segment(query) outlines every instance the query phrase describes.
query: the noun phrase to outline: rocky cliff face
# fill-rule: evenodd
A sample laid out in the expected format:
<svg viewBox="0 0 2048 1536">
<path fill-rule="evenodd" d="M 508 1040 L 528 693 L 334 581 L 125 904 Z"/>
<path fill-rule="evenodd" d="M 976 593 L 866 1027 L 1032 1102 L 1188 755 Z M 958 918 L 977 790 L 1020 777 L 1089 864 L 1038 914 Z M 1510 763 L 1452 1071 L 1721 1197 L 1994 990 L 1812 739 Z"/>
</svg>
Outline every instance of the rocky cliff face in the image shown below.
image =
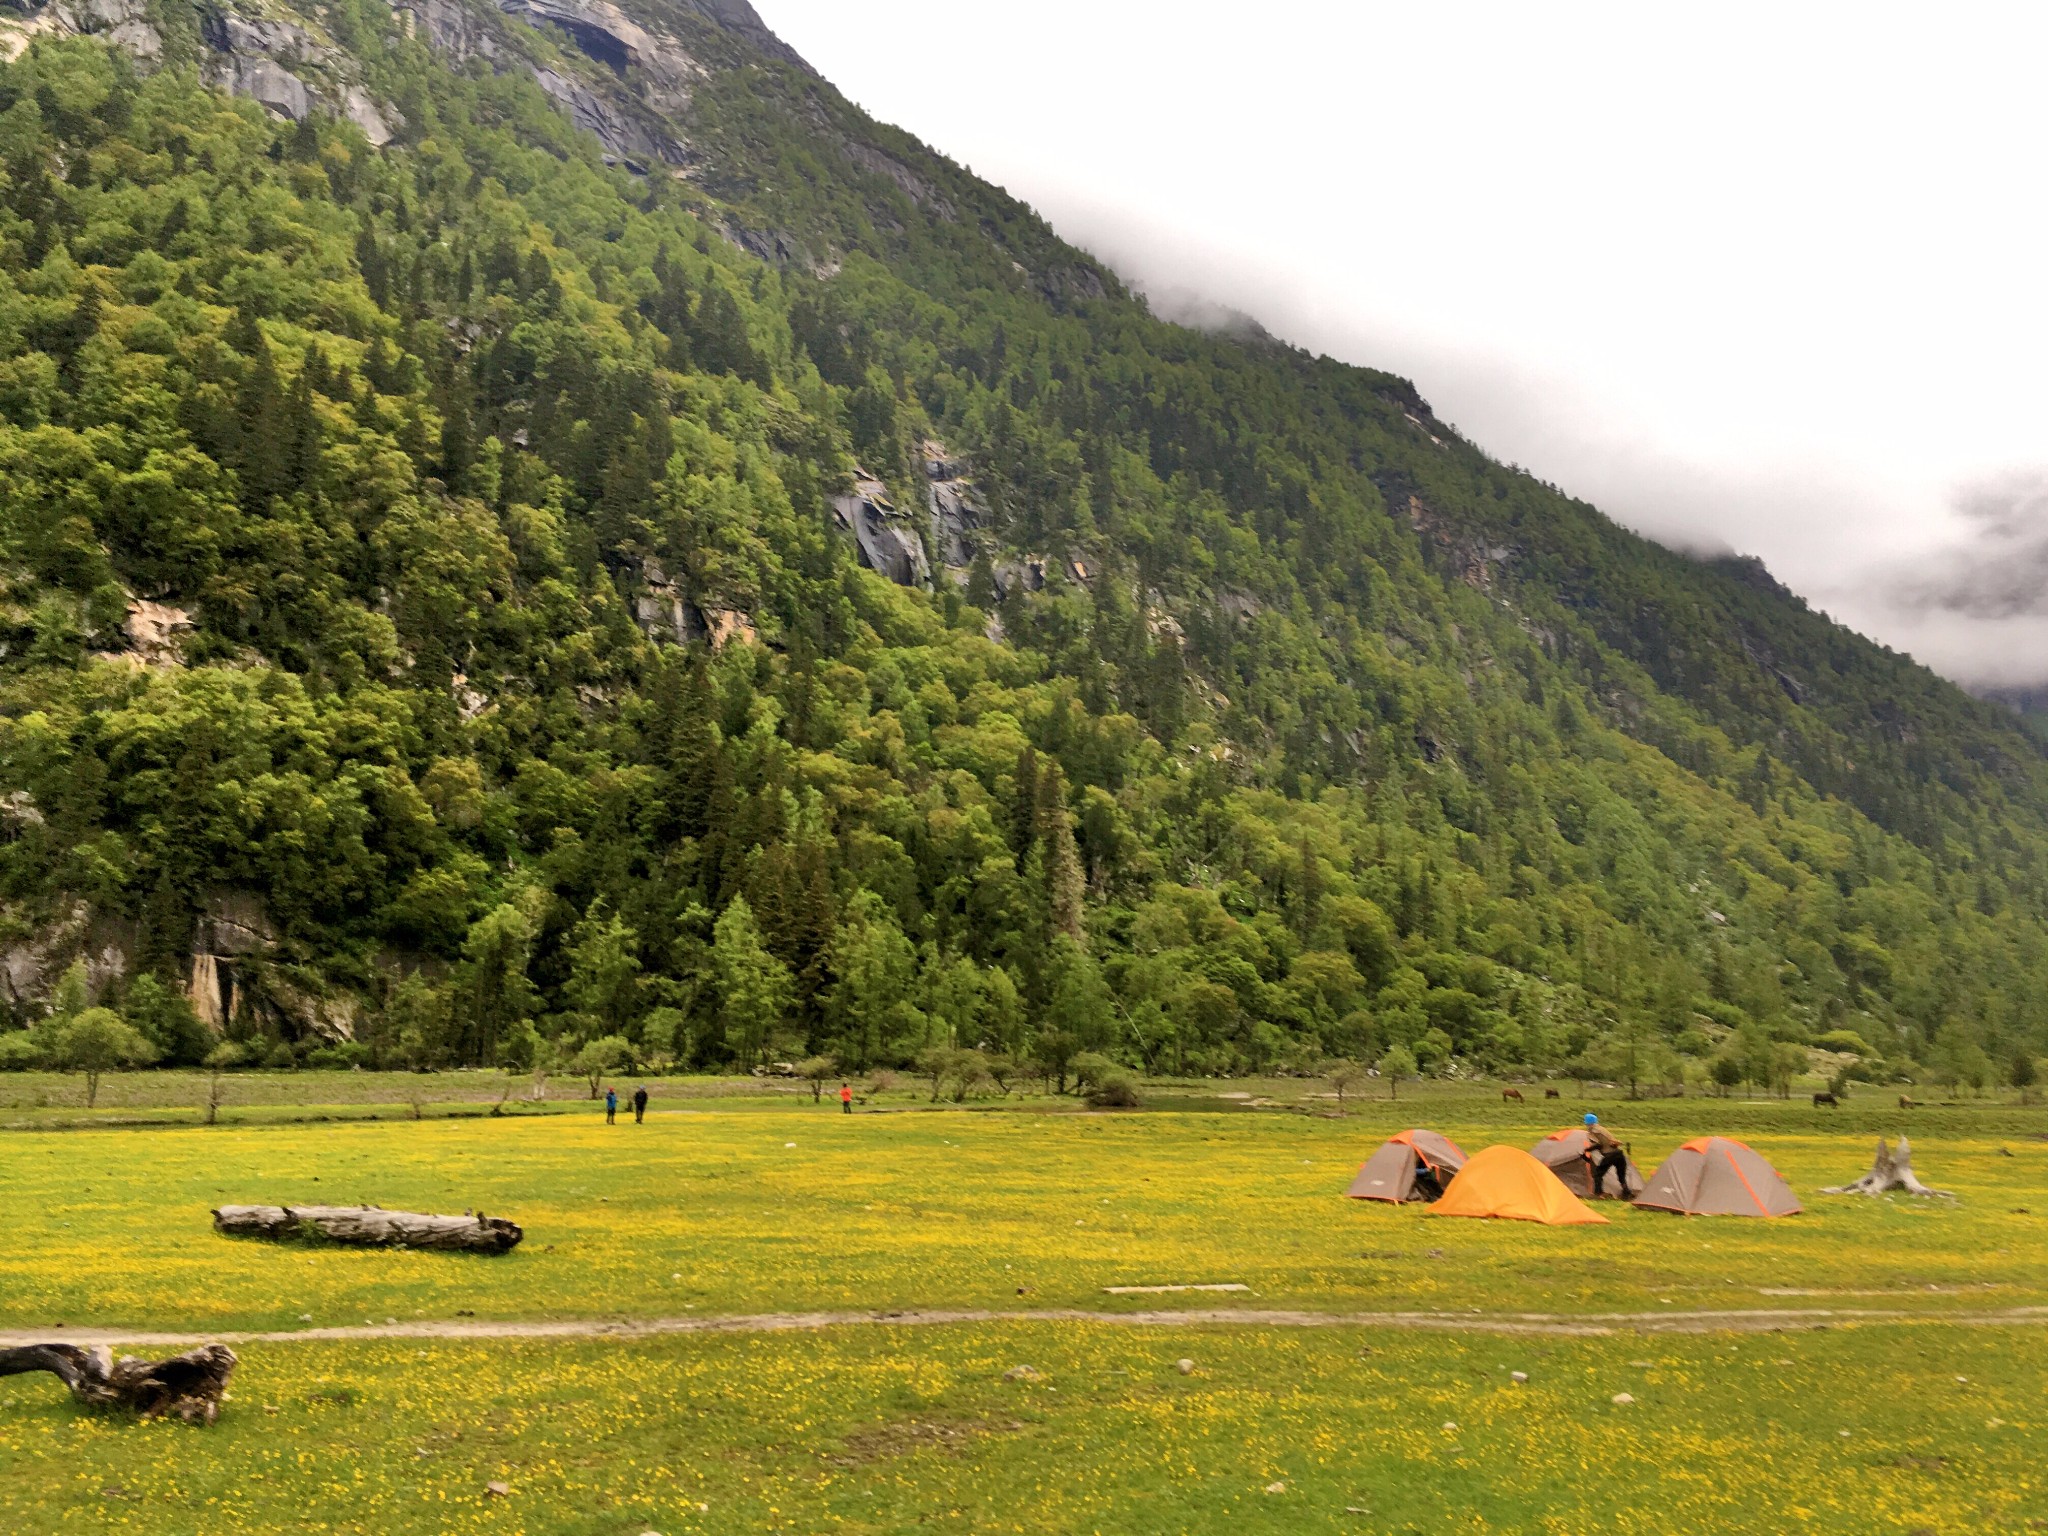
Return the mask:
<svg viewBox="0 0 2048 1536">
<path fill-rule="evenodd" d="M 252 98 L 280 117 L 299 120 L 318 107 L 355 122 L 374 146 L 389 143 L 400 120 L 392 106 L 378 102 L 363 82 L 359 63 L 312 27 L 288 20 L 229 10 L 207 10 L 197 15 L 201 78 L 236 95 Z M 11 14 L 0 15 L 0 56 L 15 57 L 39 36 L 97 35 L 127 50 L 143 69 L 158 67 L 168 56 L 167 42 L 157 16 L 146 0 L 50 0 L 36 7 L 10 7 Z"/>
<path fill-rule="evenodd" d="M 652 15 L 644 26 L 608 0 L 497 0 L 495 7 L 472 0 L 392 0 L 393 27 L 458 62 L 481 60 L 497 71 L 526 70 L 570 120 L 600 141 L 609 160 L 645 173 L 657 166 L 688 167 L 692 157 L 676 125 L 706 67 Z M 402 115 L 367 88 L 359 63 L 327 36 L 311 6 L 303 12 L 243 0 L 197 11 L 201 77 L 292 121 L 320 109 L 354 121 L 375 146 L 388 143 L 402 125 Z M 128 51 L 143 69 L 159 67 L 170 54 L 162 19 L 146 0 L 48 0 L 40 5 L 0 0 L 0 57 L 15 57 L 39 36 L 96 35 Z M 714 25 L 762 55 L 806 68 L 799 56 L 771 32 L 746 0 L 680 0 L 678 15 Z M 563 58 L 533 46 L 532 31 L 558 41 Z"/>
</svg>

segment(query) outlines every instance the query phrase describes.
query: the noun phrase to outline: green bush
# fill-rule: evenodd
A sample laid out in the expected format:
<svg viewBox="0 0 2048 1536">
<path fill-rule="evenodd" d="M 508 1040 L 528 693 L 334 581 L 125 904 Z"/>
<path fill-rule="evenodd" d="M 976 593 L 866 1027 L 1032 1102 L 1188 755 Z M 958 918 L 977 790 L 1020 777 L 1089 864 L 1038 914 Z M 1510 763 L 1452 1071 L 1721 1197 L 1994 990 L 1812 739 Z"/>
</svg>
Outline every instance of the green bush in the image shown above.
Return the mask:
<svg viewBox="0 0 2048 1536">
<path fill-rule="evenodd" d="M 1093 1108 L 1121 1108 L 1134 1109 L 1142 1107 L 1142 1100 L 1132 1079 L 1124 1072 L 1112 1070 L 1104 1073 L 1086 1095 L 1086 1102 Z"/>
<path fill-rule="evenodd" d="M 33 1070 L 43 1065 L 44 1053 L 31 1032 L 26 1030 L 11 1030 L 0 1034 L 0 1071 L 24 1071 Z"/>
</svg>

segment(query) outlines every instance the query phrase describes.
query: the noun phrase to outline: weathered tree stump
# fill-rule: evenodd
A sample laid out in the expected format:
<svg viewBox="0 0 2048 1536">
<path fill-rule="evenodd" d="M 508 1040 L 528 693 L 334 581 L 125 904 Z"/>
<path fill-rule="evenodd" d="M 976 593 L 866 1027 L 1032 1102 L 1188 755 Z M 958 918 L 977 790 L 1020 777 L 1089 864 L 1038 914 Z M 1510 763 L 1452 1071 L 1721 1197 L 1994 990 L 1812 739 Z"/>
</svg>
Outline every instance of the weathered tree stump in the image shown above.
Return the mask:
<svg viewBox="0 0 2048 1536">
<path fill-rule="evenodd" d="M 324 1241 L 343 1245 L 502 1254 L 519 1244 L 524 1231 L 510 1220 L 477 1215 L 446 1216 L 385 1210 L 377 1207 L 283 1206 L 225 1206 L 212 1212 L 218 1233 L 272 1240 Z"/>
<path fill-rule="evenodd" d="M 125 1356 L 116 1360 L 105 1346 L 88 1349 L 65 1343 L 51 1343 L 0 1350 L 0 1377 L 46 1370 L 60 1378 L 79 1403 L 94 1407 L 127 1409 L 146 1417 L 171 1415 L 190 1423 L 213 1424 L 238 1357 L 225 1345 L 213 1344 L 156 1362 Z"/>
<path fill-rule="evenodd" d="M 1881 1136 L 1878 1143 L 1872 1169 L 1860 1179 L 1848 1185 L 1822 1189 L 1822 1194 L 1856 1194 L 1875 1196 L 1898 1189 L 1916 1196 L 1955 1199 L 1954 1193 L 1928 1187 L 1921 1183 L 1911 1167 L 1911 1151 L 1908 1139 L 1902 1136 L 1894 1153 Z"/>
</svg>

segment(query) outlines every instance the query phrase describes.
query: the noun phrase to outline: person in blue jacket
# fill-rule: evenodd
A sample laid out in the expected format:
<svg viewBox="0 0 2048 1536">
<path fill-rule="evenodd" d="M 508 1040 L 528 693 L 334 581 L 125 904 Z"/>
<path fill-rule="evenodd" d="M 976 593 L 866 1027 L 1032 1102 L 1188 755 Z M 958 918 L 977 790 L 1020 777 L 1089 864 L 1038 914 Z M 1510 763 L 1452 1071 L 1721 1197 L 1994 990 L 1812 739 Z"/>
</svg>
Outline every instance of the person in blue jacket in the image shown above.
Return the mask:
<svg viewBox="0 0 2048 1536">
<path fill-rule="evenodd" d="M 618 1099 L 616 1088 L 608 1087 L 605 1094 L 606 1124 L 615 1124 Z"/>
</svg>

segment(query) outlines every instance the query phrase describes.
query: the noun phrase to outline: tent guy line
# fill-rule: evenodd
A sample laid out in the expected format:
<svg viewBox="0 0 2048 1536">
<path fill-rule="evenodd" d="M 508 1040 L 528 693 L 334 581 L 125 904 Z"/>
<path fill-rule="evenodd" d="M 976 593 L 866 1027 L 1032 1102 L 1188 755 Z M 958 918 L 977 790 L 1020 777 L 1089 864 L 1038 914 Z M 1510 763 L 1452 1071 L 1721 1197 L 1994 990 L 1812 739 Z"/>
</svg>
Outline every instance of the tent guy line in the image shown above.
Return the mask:
<svg viewBox="0 0 2048 1536">
<path fill-rule="evenodd" d="M 191 1347 L 208 1341 L 241 1344 L 429 1339 L 453 1342 L 526 1339 L 637 1339 L 670 1334 L 767 1333 L 867 1326 L 920 1327 L 992 1323 L 1079 1323 L 1153 1327 L 1375 1328 L 1519 1335 L 1590 1336 L 1629 1334 L 1759 1333 L 1824 1330 L 1838 1326 L 1934 1324 L 1975 1327 L 2048 1327 L 2048 1307 L 2023 1307 L 1981 1312 L 1867 1308 L 1715 1310 L 1572 1314 L 1449 1312 L 1319 1312 L 1238 1308 L 1139 1311 L 943 1309 L 802 1312 L 614 1321 L 596 1319 L 477 1321 L 430 1320 L 275 1331 L 195 1332 L 66 1328 L 0 1331 L 0 1349 L 59 1341 L 85 1346 Z"/>
</svg>

